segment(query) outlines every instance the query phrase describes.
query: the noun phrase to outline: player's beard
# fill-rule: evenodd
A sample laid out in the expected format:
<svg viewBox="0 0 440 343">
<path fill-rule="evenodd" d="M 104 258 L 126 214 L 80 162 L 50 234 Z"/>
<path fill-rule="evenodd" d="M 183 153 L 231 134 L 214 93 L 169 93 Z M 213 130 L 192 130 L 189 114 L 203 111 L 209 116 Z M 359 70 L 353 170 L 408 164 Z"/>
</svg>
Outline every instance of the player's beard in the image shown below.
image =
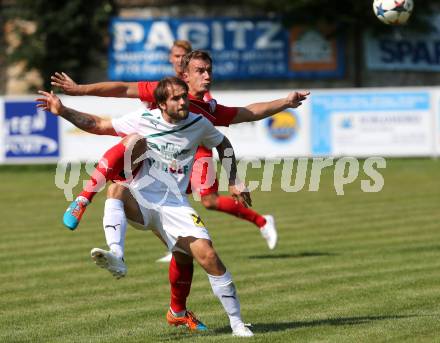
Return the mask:
<svg viewBox="0 0 440 343">
<path fill-rule="evenodd" d="M 181 120 L 183 120 L 187 118 L 189 114 L 189 112 L 188 108 L 183 108 L 185 109 L 181 109 L 178 111 L 178 115 Z"/>
<path fill-rule="evenodd" d="M 187 108 L 182 108 L 171 112 L 167 112 L 167 117 L 168 117 L 174 122 L 172 123 L 176 123 L 187 118 L 189 114 L 189 109 Z"/>
<path fill-rule="evenodd" d="M 183 106 L 175 111 L 171 116 L 173 118 L 179 120 L 183 120 L 187 118 L 189 113 L 189 106 Z"/>
</svg>

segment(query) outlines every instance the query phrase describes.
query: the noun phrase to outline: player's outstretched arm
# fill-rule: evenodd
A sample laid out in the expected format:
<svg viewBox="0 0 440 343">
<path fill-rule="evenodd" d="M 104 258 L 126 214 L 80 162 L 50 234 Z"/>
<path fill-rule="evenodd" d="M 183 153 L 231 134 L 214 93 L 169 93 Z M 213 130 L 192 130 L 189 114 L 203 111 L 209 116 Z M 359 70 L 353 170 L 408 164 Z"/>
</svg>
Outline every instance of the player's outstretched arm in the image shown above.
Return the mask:
<svg viewBox="0 0 440 343">
<path fill-rule="evenodd" d="M 65 94 L 74 96 L 85 95 L 107 97 L 139 98 L 139 94 L 137 82 L 104 82 L 89 84 L 79 85 L 64 72 L 59 73 L 57 72 L 51 76 L 51 85 L 61 88 Z"/>
<path fill-rule="evenodd" d="M 38 92 L 42 97 L 36 99 L 38 107 L 51 112 L 55 115 L 62 117 L 70 122 L 80 129 L 93 134 L 102 135 L 112 135 L 117 136 L 117 134 L 113 127 L 111 120 L 101 118 L 91 114 L 83 113 L 67 107 L 63 105 L 59 98 L 52 92 L 49 93 L 41 90 Z"/>
<path fill-rule="evenodd" d="M 249 193 L 244 185 L 237 177 L 237 167 L 235 154 L 232 146 L 229 140 L 225 136 L 223 140 L 216 148 L 221 162 L 223 167 L 226 171 L 229 178 L 229 191 L 232 197 L 241 203 L 245 206 L 252 206 L 252 201 Z"/>
<path fill-rule="evenodd" d="M 231 123 L 232 124 L 240 123 L 245 122 L 257 121 L 266 118 L 282 111 L 288 108 L 295 108 L 300 106 L 310 93 L 311 92 L 305 91 L 296 91 L 289 93 L 287 97 L 268 102 L 264 102 L 251 104 L 245 107 L 239 108 L 237 114 Z"/>
</svg>

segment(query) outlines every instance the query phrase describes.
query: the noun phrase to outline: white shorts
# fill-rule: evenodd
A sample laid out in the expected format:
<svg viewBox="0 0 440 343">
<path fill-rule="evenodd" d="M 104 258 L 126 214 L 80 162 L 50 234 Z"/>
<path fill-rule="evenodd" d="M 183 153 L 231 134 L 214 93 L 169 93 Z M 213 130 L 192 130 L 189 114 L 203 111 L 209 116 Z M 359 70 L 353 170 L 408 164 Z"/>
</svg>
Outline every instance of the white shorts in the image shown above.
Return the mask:
<svg viewBox="0 0 440 343">
<path fill-rule="evenodd" d="M 135 225 L 136 228 L 141 229 L 155 229 L 166 243 L 169 251 L 183 251 L 175 246 L 179 237 L 191 237 L 211 240 L 208 231 L 200 217 L 193 208 L 186 206 L 162 206 L 157 209 L 150 209 L 140 206 L 144 222 L 144 226 Z"/>
</svg>

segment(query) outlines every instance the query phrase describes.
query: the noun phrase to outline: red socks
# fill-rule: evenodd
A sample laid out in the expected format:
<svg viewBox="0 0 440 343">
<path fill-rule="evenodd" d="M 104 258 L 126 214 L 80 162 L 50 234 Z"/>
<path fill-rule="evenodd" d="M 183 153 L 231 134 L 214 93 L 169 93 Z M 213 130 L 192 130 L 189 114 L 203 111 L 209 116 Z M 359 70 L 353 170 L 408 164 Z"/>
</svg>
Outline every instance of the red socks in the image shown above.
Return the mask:
<svg viewBox="0 0 440 343">
<path fill-rule="evenodd" d="M 171 302 L 170 306 L 173 312 L 178 313 L 186 310 L 186 300 L 189 295 L 191 287 L 194 269 L 193 264 L 178 264 L 173 256 L 171 261 L 169 265 L 169 279 L 171 287 Z"/>
<path fill-rule="evenodd" d="M 125 147 L 122 143 L 118 143 L 118 144 L 109 149 L 105 153 L 99 161 L 89 180 L 83 190 L 79 195 L 85 197 L 91 202 L 96 193 L 110 180 L 118 178 L 120 173 L 124 167 L 124 159 Z"/>
<path fill-rule="evenodd" d="M 243 205 L 231 197 L 223 196 L 218 196 L 217 201 L 217 210 L 230 214 L 249 221 L 261 228 L 266 224 L 266 219 L 262 216 L 253 210 L 249 208 L 247 208 Z"/>
</svg>

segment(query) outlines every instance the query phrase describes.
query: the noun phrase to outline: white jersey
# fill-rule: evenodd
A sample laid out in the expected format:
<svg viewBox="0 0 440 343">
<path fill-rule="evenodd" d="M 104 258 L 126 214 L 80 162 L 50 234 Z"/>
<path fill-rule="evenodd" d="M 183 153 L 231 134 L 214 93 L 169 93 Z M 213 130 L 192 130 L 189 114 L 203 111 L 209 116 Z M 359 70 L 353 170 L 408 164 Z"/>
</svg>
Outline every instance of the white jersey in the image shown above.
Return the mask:
<svg viewBox="0 0 440 343">
<path fill-rule="evenodd" d="M 166 204 L 179 206 L 188 204 L 186 193 L 191 173 L 195 153 L 199 144 L 211 149 L 219 145 L 224 137 L 212 124 L 209 120 L 200 115 L 190 112 L 187 118 L 175 124 L 168 123 L 163 118 L 159 109 L 152 110 L 140 110 L 119 118 L 112 120 L 113 127 L 119 136 L 124 136 L 136 133 L 146 138 L 148 149 L 140 170 L 130 185 L 133 194 L 140 205 L 145 207 L 152 208 Z"/>
</svg>

